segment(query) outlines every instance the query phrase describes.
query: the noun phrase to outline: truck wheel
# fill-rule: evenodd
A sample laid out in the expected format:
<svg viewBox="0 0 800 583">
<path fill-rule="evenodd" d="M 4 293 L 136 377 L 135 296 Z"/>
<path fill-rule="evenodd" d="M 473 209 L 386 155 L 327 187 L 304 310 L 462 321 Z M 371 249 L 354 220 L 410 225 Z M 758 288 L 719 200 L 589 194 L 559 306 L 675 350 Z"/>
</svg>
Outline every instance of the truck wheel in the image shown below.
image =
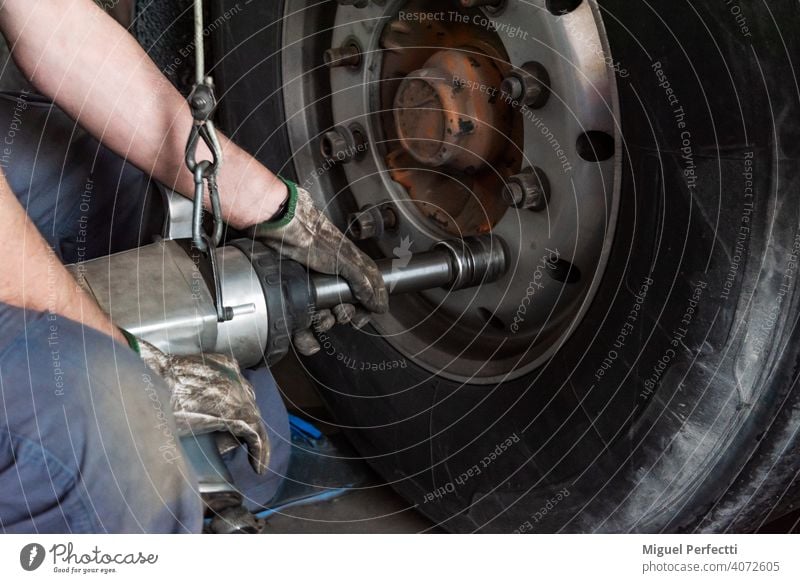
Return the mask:
<svg viewBox="0 0 800 583">
<path fill-rule="evenodd" d="M 464 8 L 456 1 L 316 3 L 290 0 L 248 5 L 226 19 L 216 49 L 223 121 L 228 132 L 274 170 L 297 178 L 346 230 L 351 212 L 380 207 L 379 236 L 360 241 L 370 254 L 402 260 L 442 239 L 491 232 L 504 240 L 513 260 L 504 280 L 455 293 L 439 289 L 392 300 L 392 311 L 361 331 L 342 326 L 319 337 L 324 351 L 303 361 L 342 427 L 349 431 L 358 450 L 392 487 L 443 528 L 456 532 L 749 531 L 788 508 L 797 497 L 799 392 L 795 386 L 800 334 L 796 328 L 800 201 L 798 173 L 800 94 L 791 55 L 799 55 L 800 8 L 796 2 L 727 3 L 708 0 L 655 7 L 646 2 L 550 0 L 532 3 L 507 0 L 481 8 Z M 222 0 L 216 15 L 230 13 L 238 3 Z"/>
</svg>

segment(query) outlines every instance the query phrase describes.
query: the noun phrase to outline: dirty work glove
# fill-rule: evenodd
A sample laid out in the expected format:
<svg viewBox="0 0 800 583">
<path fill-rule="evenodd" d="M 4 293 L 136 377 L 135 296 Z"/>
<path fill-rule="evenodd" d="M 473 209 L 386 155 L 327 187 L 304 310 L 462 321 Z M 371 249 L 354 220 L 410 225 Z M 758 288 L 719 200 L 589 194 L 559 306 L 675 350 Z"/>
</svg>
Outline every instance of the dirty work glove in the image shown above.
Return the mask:
<svg viewBox="0 0 800 583">
<path fill-rule="evenodd" d="M 219 432 L 228 432 L 237 440 L 247 445 L 251 466 L 259 475 L 265 472 L 269 462 L 270 448 L 268 439 L 255 398 L 253 387 L 242 375 L 236 359 L 220 354 L 211 354 L 184 356 L 168 355 L 147 342 L 123 331 L 129 344 L 141 357 L 145 364 L 166 381 L 171 393 L 171 403 L 179 435 Z"/>
<path fill-rule="evenodd" d="M 388 309 L 388 294 L 376 264 L 362 252 L 316 207 L 310 194 L 290 181 L 284 179 L 289 191 L 289 198 L 278 217 L 253 227 L 252 235 L 277 252 L 304 265 L 310 269 L 321 273 L 340 276 L 348 282 L 354 295 L 366 310 L 356 308 L 349 304 L 342 304 L 331 310 L 322 310 L 316 314 L 312 325 L 317 332 L 327 331 L 336 323 L 352 323 L 358 327 L 365 325 L 370 312 L 385 313 Z M 318 352 L 321 347 L 310 330 L 303 330 L 295 334 L 294 345 L 301 354 L 308 355 Z"/>
</svg>

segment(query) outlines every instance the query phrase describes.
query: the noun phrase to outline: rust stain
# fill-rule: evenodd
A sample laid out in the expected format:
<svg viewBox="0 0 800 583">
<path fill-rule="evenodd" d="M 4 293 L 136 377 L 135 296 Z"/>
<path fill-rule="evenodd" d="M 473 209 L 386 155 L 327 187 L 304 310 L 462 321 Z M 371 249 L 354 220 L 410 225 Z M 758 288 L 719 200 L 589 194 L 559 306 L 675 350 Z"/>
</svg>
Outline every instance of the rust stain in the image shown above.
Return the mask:
<svg viewBox="0 0 800 583">
<path fill-rule="evenodd" d="M 380 91 L 382 124 L 388 146 L 386 161 L 393 179 L 406 189 L 420 213 L 442 229 L 459 236 L 488 233 L 508 210 L 501 196 L 504 179 L 520 171 L 522 164 L 522 120 L 520 114 L 510 109 L 503 99 L 498 99 L 500 83 L 509 70 L 508 57 L 496 32 L 470 24 L 473 20 L 419 23 L 409 16 L 402 24 L 389 23 L 383 30 L 381 42 L 384 49 Z M 452 10 L 452 3 L 445 0 L 410 0 L 404 7 L 404 13 L 422 13 L 437 9 Z M 405 76 L 424 79 L 418 84 L 411 83 Z"/>
</svg>

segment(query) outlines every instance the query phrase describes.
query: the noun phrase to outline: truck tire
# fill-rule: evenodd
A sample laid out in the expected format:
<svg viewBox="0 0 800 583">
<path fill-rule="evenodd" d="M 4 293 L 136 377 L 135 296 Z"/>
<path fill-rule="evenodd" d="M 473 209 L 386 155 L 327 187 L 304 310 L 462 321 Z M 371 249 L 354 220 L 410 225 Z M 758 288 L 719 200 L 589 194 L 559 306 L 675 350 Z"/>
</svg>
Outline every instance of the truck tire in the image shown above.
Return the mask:
<svg viewBox="0 0 800 583">
<path fill-rule="evenodd" d="M 323 352 L 303 361 L 326 402 L 359 451 L 387 483 L 441 527 L 454 532 L 745 532 L 792 508 L 798 496 L 800 392 L 797 387 L 799 352 L 797 268 L 800 249 L 800 180 L 797 170 L 800 142 L 800 90 L 794 61 L 800 53 L 800 6 L 796 1 L 653 3 L 603 0 L 594 5 L 605 26 L 618 93 L 621 136 L 619 215 L 605 272 L 586 312 L 548 360 L 524 375 L 491 383 L 472 384 L 425 368 L 371 328 L 337 327 L 322 338 Z M 250 4 L 246 18 L 231 17 L 216 51 L 223 84 L 221 105 L 227 131 L 274 170 L 285 174 L 293 162 L 279 91 L 285 83 L 278 61 L 283 2 Z M 306 41 L 324 48 L 331 38 L 322 21 Z M 543 3 L 556 14 L 580 7 L 579 1 Z M 331 203 L 343 217 L 351 200 L 339 197 Z M 216 9 L 220 15 L 236 3 L 220 0 Z M 520 267 L 519 277 L 530 277 L 530 266 Z M 331 5 L 320 12 L 322 18 L 337 8 Z"/>
</svg>

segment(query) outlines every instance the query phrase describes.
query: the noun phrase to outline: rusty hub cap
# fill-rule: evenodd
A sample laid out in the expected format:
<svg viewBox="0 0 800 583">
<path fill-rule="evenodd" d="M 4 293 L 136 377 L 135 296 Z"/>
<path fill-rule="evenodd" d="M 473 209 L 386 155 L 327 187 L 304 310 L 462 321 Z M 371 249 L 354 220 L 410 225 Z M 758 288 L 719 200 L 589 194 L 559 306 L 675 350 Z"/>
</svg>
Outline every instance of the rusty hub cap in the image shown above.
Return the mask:
<svg viewBox="0 0 800 583">
<path fill-rule="evenodd" d="M 518 113 L 501 97 L 500 86 L 510 67 L 501 42 L 495 33 L 467 22 L 428 22 L 408 15 L 418 12 L 422 16 L 431 6 L 423 2 L 410 2 L 404 7 L 406 20 L 396 20 L 386 25 L 380 43 L 386 51 L 383 59 L 381 97 L 383 114 L 382 123 L 388 146 L 386 162 L 394 181 L 402 185 L 422 215 L 436 227 L 457 236 L 487 233 L 498 223 L 508 209 L 502 197 L 505 180 L 520 170 L 522 162 L 522 124 Z"/>
<path fill-rule="evenodd" d="M 426 62 L 424 68 L 411 73 L 401 84 L 394 101 L 396 129 L 403 148 L 420 163 L 433 167 L 443 166 L 468 173 L 473 173 L 493 163 L 502 148 L 505 137 L 510 131 L 508 107 L 496 91 L 502 82 L 499 70 L 486 57 L 455 50 L 445 50 L 436 53 Z"/>
</svg>

